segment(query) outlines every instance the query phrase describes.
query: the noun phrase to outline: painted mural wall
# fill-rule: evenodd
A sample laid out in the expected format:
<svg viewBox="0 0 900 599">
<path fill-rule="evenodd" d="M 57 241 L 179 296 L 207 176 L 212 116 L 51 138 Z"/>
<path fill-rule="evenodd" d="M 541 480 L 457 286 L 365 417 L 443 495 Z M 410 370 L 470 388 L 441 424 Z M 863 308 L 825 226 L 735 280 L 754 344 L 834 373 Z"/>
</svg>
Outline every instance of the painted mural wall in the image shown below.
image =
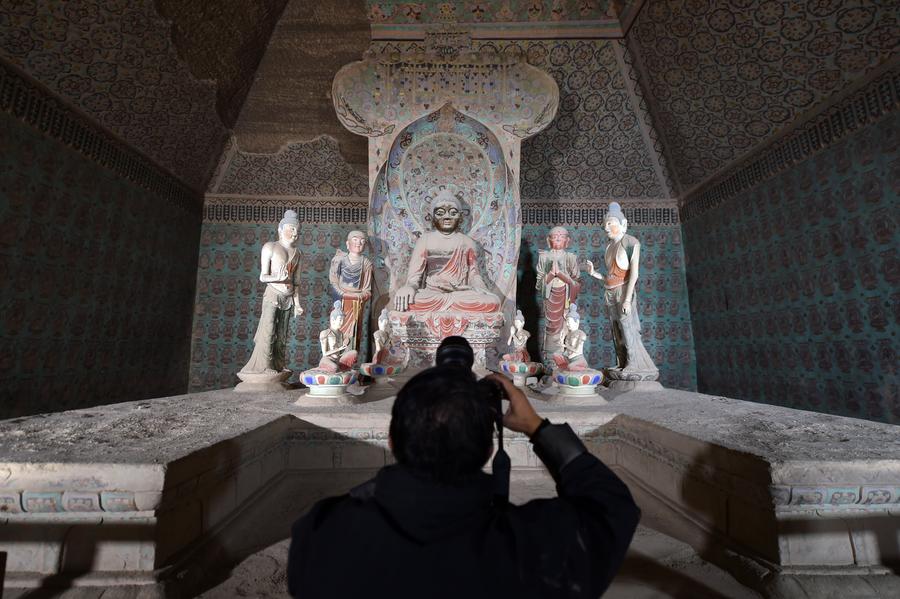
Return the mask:
<svg viewBox="0 0 900 599">
<path fill-rule="evenodd" d="M 20 75 L 0 68 L 0 280 L 0 418 L 177 394 L 187 389 L 191 321 L 200 219 L 199 197 L 188 189 L 76 115 Z"/>
<path fill-rule="evenodd" d="M 821 151 L 704 211 L 700 206 L 683 226 L 691 309 L 697 357 L 699 391 L 786 406 L 900 424 L 900 385 L 897 350 L 900 333 L 900 160 L 900 114 L 894 112 L 851 133 Z"/>
</svg>

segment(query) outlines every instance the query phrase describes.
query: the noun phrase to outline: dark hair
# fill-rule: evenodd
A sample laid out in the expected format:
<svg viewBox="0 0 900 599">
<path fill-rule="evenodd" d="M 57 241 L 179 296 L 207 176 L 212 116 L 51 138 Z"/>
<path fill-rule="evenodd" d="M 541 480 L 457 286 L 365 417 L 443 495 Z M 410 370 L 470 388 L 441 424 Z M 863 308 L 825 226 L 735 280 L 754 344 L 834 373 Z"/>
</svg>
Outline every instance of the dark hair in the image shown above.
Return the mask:
<svg viewBox="0 0 900 599">
<path fill-rule="evenodd" d="M 390 432 L 394 455 L 397 461 L 425 476 L 444 482 L 453 482 L 465 479 L 480 471 L 489 457 L 492 449 L 493 415 L 488 404 L 480 394 L 474 375 L 464 372 L 457 366 L 436 366 L 417 374 L 400 390 L 393 405 Z"/>
</svg>

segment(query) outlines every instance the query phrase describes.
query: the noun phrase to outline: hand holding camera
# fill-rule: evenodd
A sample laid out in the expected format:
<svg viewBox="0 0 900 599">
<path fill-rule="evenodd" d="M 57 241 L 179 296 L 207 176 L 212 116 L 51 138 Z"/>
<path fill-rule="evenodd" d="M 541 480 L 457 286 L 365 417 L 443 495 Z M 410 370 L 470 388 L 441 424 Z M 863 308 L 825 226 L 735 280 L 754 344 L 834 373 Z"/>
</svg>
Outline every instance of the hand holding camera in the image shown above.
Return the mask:
<svg viewBox="0 0 900 599">
<path fill-rule="evenodd" d="M 503 425 L 512 431 L 524 433 L 530 437 L 537 429 L 543 420 L 535 411 L 523 391 L 515 386 L 509 378 L 499 374 L 491 374 L 483 379 L 492 381 L 499 386 L 503 393 L 502 399 L 508 399 L 509 406 L 503 417 Z"/>
</svg>

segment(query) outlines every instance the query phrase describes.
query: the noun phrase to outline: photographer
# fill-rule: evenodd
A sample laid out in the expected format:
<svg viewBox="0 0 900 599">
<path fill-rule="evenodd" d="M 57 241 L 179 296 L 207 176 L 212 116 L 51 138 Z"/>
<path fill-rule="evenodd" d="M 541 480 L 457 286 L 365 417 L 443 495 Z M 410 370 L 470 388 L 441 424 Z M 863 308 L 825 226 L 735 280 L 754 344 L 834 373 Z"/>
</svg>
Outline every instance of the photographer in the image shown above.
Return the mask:
<svg viewBox="0 0 900 599">
<path fill-rule="evenodd" d="M 598 597 L 605 591 L 622 562 L 639 519 L 639 511 L 622 481 L 589 452 L 567 424 L 551 424 L 537 415 L 522 391 L 501 375 L 489 375 L 480 385 L 465 364 L 467 346 L 452 342 L 439 349 L 437 365 L 414 376 L 398 393 L 392 412 L 390 443 L 398 464 L 381 469 L 375 478 L 342 496 L 322 500 L 294 525 L 288 565 L 288 589 L 293 597 L 451 597 L 461 599 L 480 597 Z M 557 483 L 559 498 L 534 500 L 520 506 L 510 505 L 495 492 L 501 485 L 481 470 L 492 454 L 496 404 L 484 396 L 491 386 L 502 391 L 510 404 L 501 421 L 507 429 L 528 435 L 535 450 Z"/>
</svg>

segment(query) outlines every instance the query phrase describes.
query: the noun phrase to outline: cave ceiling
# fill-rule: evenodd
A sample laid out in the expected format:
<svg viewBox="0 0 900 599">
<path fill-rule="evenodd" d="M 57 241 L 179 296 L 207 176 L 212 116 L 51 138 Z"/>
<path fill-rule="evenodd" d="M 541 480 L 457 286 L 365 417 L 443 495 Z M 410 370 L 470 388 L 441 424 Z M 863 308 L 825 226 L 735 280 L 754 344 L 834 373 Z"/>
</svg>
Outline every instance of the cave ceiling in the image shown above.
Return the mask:
<svg viewBox="0 0 900 599">
<path fill-rule="evenodd" d="M 274 30 L 234 131 L 238 148 L 243 152 L 272 154 L 290 142 L 310 140 L 324 134 L 335 138 L 345 159 L 364 171 L 368 159 L 366 138 L 353 134 L 340 124 L 335 114 L 330 94 L 333 77 L 343 65 L 360 59 L 370 44 L 370 30 L 363 0 L 336 0 L 317 2 L 290 0 Z"/>
<path fill-rule="evenodd" d="M 847 2 L 843 0 L 820 0 L 807 2 L 760 0 L 671 0 L 646 3 L 627 38 L 638 62 L 643 68 L 643 83 L 674 174 L 683 192 L 710 177 L 762 142 L 778 134 L 804 114 L 894 56 L 900 39 L 898 24 L 898 3 L 892 0 Z"/>
</svg>

